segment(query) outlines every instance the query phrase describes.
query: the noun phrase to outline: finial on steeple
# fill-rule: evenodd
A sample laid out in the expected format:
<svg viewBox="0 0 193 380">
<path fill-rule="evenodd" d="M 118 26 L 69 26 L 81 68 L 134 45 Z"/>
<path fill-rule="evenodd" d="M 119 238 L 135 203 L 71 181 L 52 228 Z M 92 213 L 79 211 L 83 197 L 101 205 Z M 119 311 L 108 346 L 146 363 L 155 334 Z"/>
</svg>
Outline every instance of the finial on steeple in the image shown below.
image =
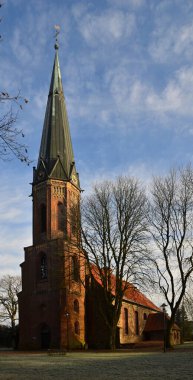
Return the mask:
<svg viewBox="0 0 193 380">
<path fill-rule="evenodd" d="M 60 26 L 59 25 L 55 25 L 54 27 L 55 31 L 55 37 L 54 35 L 55 39 L 55 47 L 54 45 L 56 51 L 57 50 L 59 49 L 58 36 L 60 32 Z"/>
</svg>

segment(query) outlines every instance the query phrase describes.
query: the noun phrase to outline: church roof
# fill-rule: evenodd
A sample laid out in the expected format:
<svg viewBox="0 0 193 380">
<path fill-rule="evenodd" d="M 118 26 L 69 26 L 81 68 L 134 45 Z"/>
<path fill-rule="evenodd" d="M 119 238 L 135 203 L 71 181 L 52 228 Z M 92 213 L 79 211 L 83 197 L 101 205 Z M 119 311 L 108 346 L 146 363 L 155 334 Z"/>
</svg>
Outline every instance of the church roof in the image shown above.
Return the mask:
<svg viewBox="0 0 193 380">
<path fill-rule="evenodd" d="M 141 306 L 160 312 L 160 308 L 159 308 L 141 292 L 132 284 L 131 283 L 127 283 L 126 285 L 126 289 L 124 294 L 123 301 L 135 304 Z M 98 266 L 92 265 L 92 274 L 97 283 L 102 286 L 102 281 L 97 267 Z M 114 274 L 111 274 L 111 280 L 112 294 L 116 293 L 115 292 L 116 284 L 116 278 Z M 125 288 L 125 284 L 124 282 L 124 286 Z"/>
<path fill-rule="evenodd" d="M 47 103 L 43 129 L 38 162 L 37 169 L 34 174 L 34 182 L 38 182 L 49 178 L 60 179 L 70 181 L 73 177 L 73 181 L 79 188 L 79 181 L 75 166 L 74 158 L 69 125 L 63 89 L 58 53 L 58 43 L 54 46 L 56 50 L 50 86 Z"/>
<path fill-rule="evenodd" d="M 153 310 L 160 311 L 160 309 L 150 300 L 141 292 L 134 286 L 131 283 L 127 289 L 126 289 L 124 297 L 124 300 L 129 301 L 136 304 L 144 306 Z"/>
</svg>

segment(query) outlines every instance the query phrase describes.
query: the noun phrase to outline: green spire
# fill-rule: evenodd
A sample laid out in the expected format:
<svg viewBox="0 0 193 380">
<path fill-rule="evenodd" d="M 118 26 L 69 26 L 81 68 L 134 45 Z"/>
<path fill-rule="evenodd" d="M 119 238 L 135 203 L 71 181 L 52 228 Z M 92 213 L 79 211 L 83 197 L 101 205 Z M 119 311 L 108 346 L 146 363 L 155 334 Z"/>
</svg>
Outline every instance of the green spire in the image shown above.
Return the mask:
<svg viewBox="0 0 193 380">
<path fill-rule="evenodd" d="M 79 186 L 78 176 L 75 168 L 74 157 L 71 139 L 68 119 L 65 102 L 58 56 L 58 50 L 59 46 L 56 40 L 55 49 L 55 57 L 51 80 L 50 88 L 48 98 L 43 129 L 37 169 L 34 173 L 34 183 L 44 180 L 48 178 L 60 179 L 70 181 L 73 177 L 75 185 Z"/>
</svg>

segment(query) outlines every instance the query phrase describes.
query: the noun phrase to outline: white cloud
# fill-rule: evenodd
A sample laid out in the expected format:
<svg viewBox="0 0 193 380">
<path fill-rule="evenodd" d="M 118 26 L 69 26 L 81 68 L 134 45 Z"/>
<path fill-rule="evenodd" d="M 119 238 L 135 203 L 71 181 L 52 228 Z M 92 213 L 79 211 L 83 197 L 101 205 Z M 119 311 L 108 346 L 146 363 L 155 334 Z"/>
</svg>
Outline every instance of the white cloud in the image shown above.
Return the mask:
<svg viewBox="0 0 193 380">
<path fill-rule="evenodd" d="M 93 173 L 93 171 L 89 171 L 84 165 L 84 168 L 82 167 L 83 163 L 79 162 L 79 167 L 81 174 L 81 185 L 84 190 L 82 197 L 86 197 L 88 194 L 92 192 L 92 186 L 103 181 L 108 180 L 113 180 L 121 175 L 131 177 L 137 178 L 141 183 L 144 188 L 148 189 L 152 180 L 152 175 L 162 175 L 166 173 L 159 167 L 160 162 L 151 163 L 151 168 L 150 170 L 149 165 L 141 160 L 137 162 L 132 164 L 128 163 L 121 164 L 112 170 L 108 170 L 104 167 L 100 167 L 100 169 Z"/>
<path fill-rule="evenodd" d="M 116 42 L 131 35 L 135 27 L 135 19 L 134 15 L 127 12 L 120 11 L 118 10 L 108 9 L 99 14 L 95 13 L 86 13 L 79 21 L 79 28 L 82 35 L 88 44 L 94 45 L 105 44 Z"/>
<path fill-rule="evenodd" d="M 133 130 L 136 128 L 143 128 L 144 124 L 139 121 L 148 119 L 148 128 L 154 127 L 156 118 L 156 124 L 160 127 L 170 127 L 183 130 L 185 124 L 190 131 L 190 123 L 186 123 L 182 122 L 180 126 L 170 121 L 177 117 L 179 122 L 181 117 L 192 117 L 193 113 L 193 95 L 192 91 L 193 85 L 193 69 L 187 66 L 183 67 L 168 78 L 164 87 L 158 87 L 145 76 L 138 74 L 132 75 L 129 69 L 130 66 L 127 60 L 122 58 L 114 67 L 111 66 L 102 73 L 100 79 L 93 85 L 91 80 L 87 88 L 86 73 L 80 72 L 81 79 L 78 86 L 78 74 L 71 77 L 69 86 L 70 94 L 67 104 L 70 117 L 72 117 L 73 123 L 78 125 L 85 120 L 89 121 L 90 129 L 93 124 L 100 128 L 108 128 L 112 130 L 120 129 Z"/>
<path fill-rule="evenodd" d="M 39 87 L 38 92 L 34 93 L 33 98 L 33 106 L 35 110 L 36 115 L 37 114 L 37 110 L 41 112 L 39 113 L 45 113 L 47 99 L 48 95 L 47 96 L 48 90 L 48 88 L 47 88 L 43 87 L 45 88 L 40 88 Z"/>
<path fill-rule="evenodd" d="M 149 52 L 155 61 L 163 63 L 167 63 L 169 59 L 170 60 L 176 60 L 176 56 L 179 59 L 192 59 L 193 53 L 192 47 L 193 41 L 193 23 L 180 26 L 170 23 L 170 25 L 162 25 L 156 28 L 153 35 L 152 41 L 149 48 Z"/>
<path fill-rule="evenodd" d="M 107 73 L 105 80 L 115 107 L 111 109 L 112 113 L 117 111 L 123 115 L 131 116 L 135 114 L 142 115 L 142 113 L 151 113 L 153 112 L 163 116 L 167 114 L 183 116 L 193 116 L 193 94 L 192 90 L 193 86 L 193 68 L 183 67 L 174 73 L 173 77 L 170 77 L 164 88 L 160 90 L 153 86 L 153 83 L 131 76 L 127 68 L 124 63 L 123 66 L 118 66 Z"/>
<path fill-rule="evenodd" d="M 76 4 L 72 6 L 71 10 L 73 17 L 77 20 L 84 16 L 84 14 L 88 11 L 89 7 L 89 6 L 88 2 L 87 4 L 80 3 L 76 3 Z"/>
<path fill-rule="evenodd" d="M 21 5 L 23 0 L 9 0 L 9 1 L 12 5 L 16 7 L 20 5 Z"/>
<path fill-rule="evenodd" d="M 31 244 L 32 237 L 31 228 L 32 219 L 31 200 L 28 196 L 29 194 L 28 190 L 26 186 L 29 182 L 28 174 L 20 173 L 14 173 L 14 169 L 8 167 L 6 171 L 6 176 L 2 174 L 2 184 L 0 190 L 0 210 L 1 208 L 0 219 L 0 276 L 7 273 L 11 273 L 16 274 L 20 273 L 19 265 L 23 260 L 23 246 Z M 15 174 L 14 181 L 14 187 L 13 184 L 13 177 Z"/>
<path fill-rule="evenodd" d="M 193 116 L 193 110 L 192 106 L 193 102 L 193 94 L 192 90 L 193 86 L 193 69 L 185 67 L 177 71 L 172 79 L 170 79 L 168 83 L 164 89 L 161 93 L 156 92 L 150 89 L 146 97 L 146 104 L 149 109 L 155 112 L 162 113 L 172 112 L 172 113 L 180 115 L 189 116 L 187 115 Z"/>
<path fill-rule="evenodd" d="M 0 254 L 0 276 L 4 274 L 20 274 L 20 269 L 19 264 L 23 261 L 24 257 L 24 252 L 23 247 L 31 245 L 32 238 L 31 229 L 31 225 L 28 221 L 28 215 L 26 215 L 29 211 L 26 207 L 23 211 L 27 217 L 26 219 L 23 214 L 23 220 L 21 218 L 22 210 L 18 216 L 18 219 L 23 221 L 22 225 L 19 225 L 19 220 L 18 223 L 11 220 L 11 215 L 10 217 L 9 224 L 7 219 L 5 224 L 2 223 L 4 222 L 1 218 L 0 225 L 1 223 L 0 236 L 1 245 Z M 14 213 L 14 219 L 16 216 Z"/>
<path fill-rule="evenodd" d="M 21 62 L 28 65 L 31 60 L 31 53 L 30 48 L 29 48 L 23 44 L 22 37 L 22 33 L 20 29 L 16 28 L 14 31 L 13 36 L 11 43 L 12 48 L 13 52 L 15 55 L 19 60 Z"/>
<path fill-rule="evenodd" d="M 20 273 L 21 271 L 19 266 L 20 264 L 23 260 L 23 256 L 21 255 L 11 255 L 5 254 L 7 255 L 2 255 L 0 262 L 0 277 L 1 277 L 8 274 L 11 275 L 20 275 Z"/>
<path fill-rule="evenodd" d="M 31 203 L 25 192 L 22 191 L 22 187 L 19 183 L 15 184 L 14 188 L 14 192 L 11 182 L 11 181 L 6 180 L 6 185 L 2 186 L 1 185 L 0 198 L 0 207 L 1 211 L 0 218 L 0 223 L 4 224 L 7 221 L 12 224 L 18 224 L 30 222 L 31 220 L 27 211 L 31 210 Z M 21 183 L 23 182 L 22 180 Z"/>
<path fill-rule="evenodd" d="M 0 60 L 0 72 L 2 73 L 1 78 L 1 89 L 9 92 L 11 96 L 16 95 L 18 94 L 18 90 L 22 89 L 21 88 L 21 79 L 22 72 L 20 68 L 16 65 L 9 59 L 5 55 L 3 60 Z"/>
<path fill-rule="evenodd" d="M 131 115 L 133 113 L 139 112 L 140 109 L 144 109 L 145 97 L 147 90 L 147 85 L 138 78 L 131 75 L 127 67 L 127 64 L 123 64 L 123 66 L 118 66 L 114 69 L 108 72 L 105 80 L 109 89 L 110 93 L 119 113 Z"/>
<path fill-rule="evenodd" d="M 145 4 L 145 0 L 108 0 L 109 5 L 113 6 L 113 5 L 121 8 L 123 7 L 132 8 L 130 7 L 138 8 L 144 5 Z"/>
<path fill-rule="evenodd" d="M 48 4 L 41 0 L 37 1 L 29 2 L 25 9 L 25 19 L 22 17 L 22 24 L 19 18 L 16 19 L 12 31 L 12 36 L 10 42 L 13 54 L 18 62 L 26 71 L 45 64 L 45 61 L 47 57 L 47 48 L 52 40 L 54 45 L 54 26 L 57 22 L 61 27 L 60 41 L 64 47 L 68 38 L 69 26 L 69 9 L 63 5 L 57 6 L 51 2 Z M 64 38 L 64 32 L 65 34 L 65 41 Z"/>
</svg>

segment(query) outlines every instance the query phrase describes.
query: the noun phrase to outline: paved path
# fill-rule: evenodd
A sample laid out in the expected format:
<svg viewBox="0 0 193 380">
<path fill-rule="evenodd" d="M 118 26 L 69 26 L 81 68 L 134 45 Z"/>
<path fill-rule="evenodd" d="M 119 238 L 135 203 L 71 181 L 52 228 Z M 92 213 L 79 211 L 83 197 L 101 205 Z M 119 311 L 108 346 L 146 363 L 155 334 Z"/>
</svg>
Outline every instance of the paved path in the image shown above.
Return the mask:
<svg viewBox="0 0 193 380">
<path fill-rule="evenodd" d="M 44 353 L 25 353 L 0 353 L 0 380 L 57 380 L 111 380 L 127 380 L 133 380 L 142 379 L 147 380 L 171 379 L 180 380 L 193 379 L 193 349 L 187 350 L 178 350 L 165 353 L 159 352 L 118 352 L 79 352 L 81 353 L 73 352 L 69 353 L 65 356 L 59 356 L 51 357 Z"/>
</svg>

